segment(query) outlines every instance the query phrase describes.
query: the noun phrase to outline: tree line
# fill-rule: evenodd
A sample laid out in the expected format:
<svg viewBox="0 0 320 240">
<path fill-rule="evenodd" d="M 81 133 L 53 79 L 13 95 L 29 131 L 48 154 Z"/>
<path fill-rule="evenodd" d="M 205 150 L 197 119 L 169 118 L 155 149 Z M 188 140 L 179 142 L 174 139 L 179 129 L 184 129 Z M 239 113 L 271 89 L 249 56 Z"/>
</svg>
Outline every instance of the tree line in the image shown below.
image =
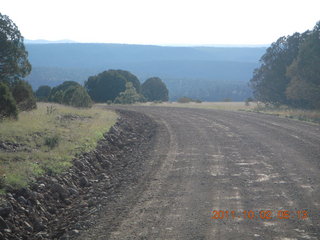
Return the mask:
<svg viewBox="0 0 320 240">
<path fill-rule="evenodd" d="M 30 73 L 32 68 L 28 58 L 28 53 L 25 48 L 23 41 L 24 40 L 18 28 L 12 20 L 7 16 L 0 13 L 0 120 L 4 118 L 18 118 L 18 111 L 26 111 L 36 108 L 36 100 L 52 102 L 69 105 L 76 107 L 91 107 L 94 102 L 102 103 L 105 102 L 112 103 L 129 104 L 137 102 L 150 101 L 168 101 L 168 90 L 163 81 L 159 78 L 155 77 L 147 79 L 142 85 L 137 77 L 128 71 L 120 70 L 111 70 L 105 71 L 94 76 L 89 77 L 83 86 L 76 82 L 72 81 L 66 81 L 59 85 L 53 88 L 46 86 L 40 86 L 34 94 L 30 84 L 22 79 Z"/>
<path fill-rule="evenodd" d="M 36 97 L 40 101 L 54 102 L 62 104 L 69 105 L 76 107 L 91 107 L 93 102 L 98 103 L 107 103 L 130 104 L 138 102 L 155 101 L 168 101 L 168 90 L 165 84 L 160 78 L 154 77 L 147 79 L 142 85 L 137 77 L 128 71 L 122 70 L 108 70 L 93 76 L 90 76 L 83 86 L 76 82 L 72 81 L 67 81 L 57 86 L 52 88 L 46 85 L 40 86 L 35 93 Z"/>
<path fill-rule="evenodd" d="M 255 69 L 250 84 L 253 90 L 254 97 L 260 101 L 278 106 L 281 105 L 286 105 L 294 107 L 312 109 L 320 109 L 320 20 L 312 30 L 308 30 L 303 33 L 295 33 L 292 35 L 281 37 L 268 48 L 260 60 L 261 64 L 259 68 Z"/>
</svg>

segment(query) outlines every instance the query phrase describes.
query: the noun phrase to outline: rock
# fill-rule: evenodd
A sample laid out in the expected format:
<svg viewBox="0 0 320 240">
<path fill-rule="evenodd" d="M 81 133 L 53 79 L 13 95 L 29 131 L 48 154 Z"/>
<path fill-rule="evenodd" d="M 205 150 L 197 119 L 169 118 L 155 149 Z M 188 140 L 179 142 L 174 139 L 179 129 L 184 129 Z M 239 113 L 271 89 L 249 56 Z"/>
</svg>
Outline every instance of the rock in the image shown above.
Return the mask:
<svg viewBox="0 0 320 240">
<path fill-rule="evenodd" d="M 52 207 L 48 207 L 47 211 L 51 214 L 56 214 L 57 210 L 56 208 Z"/>
<path fill-rule="evenodd" d="M 42 191 L 43 190 L 44 190 L 46 186 L 44 186 L 46 185 L 42 183 L 38 185 L 38 190 Z"/>
<path fill-rule="evenodd" d="M 24 199 L 26 198 L 22 196 L 19 196 L 17 200 L 18 200 L 19 203 L 26 205 L 28 205 L 28 200 Z"/>
<path fill-rule="evenodd" d="M 47 232 L 43 231 L 44 232 L 39 232 L 36 234 L 34 235 L 37 237 L 39 238 L 37 239 L 49 239 L 49 234 Z"/>
<path fill-rule="evenodd" d="M 65 234 L 58 239 L 60 240 L 69 240 L 70 238 L 69 234 L 67 233 Z"/>
<path fill-rule="evenodd" d="M 91 185 L 87 178 L 84 176 L 80 178 L 79 183 L 81 187 L 86 187 Z"/>
<path fill-rule="evenodd" d="M 69 196 L 69 192 L 61 185 L 57 183 L 54 183 L 53 185 L 52 183 L 51 190 L 53 193 L 57 193 L 63 201 L 65 199 Z"/>
<path fill-rule="evenodd" d="M 85 170 L 85 166 L 82 161 L 78 160 L 74 160 L 74 164 L 78 169 L 82 171 Z"/>
<path fill-rule="evenodd" d="M 2 231 L 9 228 L 8 227 L 8 226 L 4 219 L 1 217 L 0 218 L 0 231 Z"/>
<path fill-rule="evenodd" d="M 25 227 L 25 229 L 29 232 L 33 232 L 33 228 L 29 223 L 25 221 L 24 223 Z"/>
<path fill-rule="evenodd" d="M 26 199 L 32 198 L 33 197 L 33 193 L 30 189 L 26 188 L 22 188 L 18 190 L 16 194 L 16 196 L 22 196 Z"/>
<path fill-rule="evenodd" d="M 76 229 L 75 229 L 71 231 L 70 232 L 71 237 L 72 236 L 79 235 L 80 231 Z"/>
<path fill-rule="evenodd" d="M 46 227 L 42 222 L 40 219 L 36 218 L 35 218 L 33 222 L 33 227 L 35 232 L 40 232 L 46 229 Z"/>
<path fill-rule="evenodd" d="M 72 195 L 79 195 L 79 193 L 76 189 L 71 187 L 72 188 L 68 188 L 68 190 L 71 196 Z"/>
<path fill-rule="evenodd" d="M 9 228 L 3 230 L 5 231 L 3 232 L 7 233 L 11 233 L 12 232 L 11 229 L 7 229 Z"/>
<path fill-rule="evenodd" d="M 8 204 L 6 205 L 0 206 L 0 216 L 4 218 L 8 217 L 12 211 L 12 207 Z"/>
</svg>

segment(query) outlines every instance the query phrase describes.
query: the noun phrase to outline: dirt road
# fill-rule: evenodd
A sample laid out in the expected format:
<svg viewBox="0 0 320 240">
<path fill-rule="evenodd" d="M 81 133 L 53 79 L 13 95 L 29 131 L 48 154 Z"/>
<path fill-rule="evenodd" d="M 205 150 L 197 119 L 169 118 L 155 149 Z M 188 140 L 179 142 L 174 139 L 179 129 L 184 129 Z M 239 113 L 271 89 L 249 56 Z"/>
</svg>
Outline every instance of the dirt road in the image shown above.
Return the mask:
<svg viewBox="0 0 320 240">
<path fill-rule="evenodd" d="M 145 113 L 157 121 L 162 127 L 150 158 L 150 168 L 153 172 L 146 179 L 137 193 L 135 202 L 124 206 L 122 200 L 112 205 L 117 211 L 103 213 L 94 228 L 82 234 L 78 239 L 110 239 L 115 240 L 148 239 L 152 240 L 173 239 L 193 240 L 210 239 L 320 239 L 320 126 L 261 114 L 213 110 L 151 107 L 137 107 L 133 109 Z M 119 197 L 130 202 L 129 196 L 124 195 Z"/>
</svg>

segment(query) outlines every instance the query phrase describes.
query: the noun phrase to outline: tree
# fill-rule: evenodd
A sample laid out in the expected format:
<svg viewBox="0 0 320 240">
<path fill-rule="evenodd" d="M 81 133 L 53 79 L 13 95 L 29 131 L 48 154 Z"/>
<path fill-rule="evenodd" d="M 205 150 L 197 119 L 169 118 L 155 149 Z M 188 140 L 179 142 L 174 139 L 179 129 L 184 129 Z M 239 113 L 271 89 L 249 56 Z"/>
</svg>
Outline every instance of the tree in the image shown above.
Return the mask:
<svg viewBox="0 0 320 240">
<path fill-rule="evenodd" d="M 7 82 L 9 86 L 15 81 L 28 75 L 31 70 L 31 66 L 28 60 L 28 54 L 23 43 L 23 38 L 18 28 L 9 17 L 0 13 L 0 81 L 3 81 Z"/>
<path fill-rule="evenodd" d="M 92 101 L 90 97 L 84 88 L 85 87 L 79 86 L 71 86 L 65 90 L 63 97 L 62 103 L 68 105 L 70 105 L 74 107 L 91 107 L 92 105 Z"/>
<path fill-rule="evenodd" d="M 87 81 L 85 83 L 85 87 L 92 100 L 96 102 L 105 102 L 109 100 L 114 101 L 115 99 L 120 93 L 121 92 L 125 91 L 126 87 L 125 87 L 127 80 L 116 70 L 108 70 L 110 71 L 105 71 L 95 76 L 93 76 L 89 77 Z"/>
<path fill-rule="evenodd" d="M 51 87 L 46 85 L 43 85 L 39 87 L 35 93 L 36 96 L 39 101 L 48 101 L 51 91 Z"/>
<path fill-rule="evenodd" d="M 154 77 L 147 79 L 141 86 L 141 92 L 144 97 L 149 101 L 168 101 L 168 90 L 165 84 L 160 78 L 156 77 Z"/>
<path fill-rule="evenodd" d="M 17 119 L 18 115 L 18 111 L 15 100 L 14 99 L 10 91 L 8 86 L 5 83 L 1 82 L 0 83 L 0 120 L 3 118 L 7 117 Z"/>
<path fill-rule="evenodd" d="M 286 94 L 288 98 L 298 102 L 298 106 L 303 107 L 316 108 L 320 108 L 320 22 L 318 22 L 314 28 L 312 32 L 310 32 L 303 43 L 302 43 L 297 57 L 287 70 L 287 75 L 291 80 L 286 90 Z"/>
<path fill-rule="evenodd" d="M 82 87 L 79 83 L 72 81 L 66 81 L 52 89 L 49 98 L 50 101 L 58 103 L 72 106 L 77 107 L 91 107 L 92 105 L 92 101 L 90 97 L 86 91 L 83 86 Z"/>
<path fill-rule="evenodd" d="M 125 91 L 120 93 L 118 97 L 116 98 L 114 102 L 116 103 L 125 104 L 132 104 L 138 102 L 140 102 L 144 100 L 143 96 L 137 93 L 136 89 L 133 86 L 132 82 L 127 82 L 126 85 L 126 89 Z"/>
<path fill-rule="evenodd" d="M 49 101 L 63 104 L 63 97 L 65 92 L 68 88 L 72 86 L 76 87 L 81 86 L 80 84 L 74 81 L 66 81 L 56 87 L 52 88 L 52 89 L 49 96 Z"/>
<path fill-rule="evenodd" d="M 134 75 L 128 71 L 120 70 L 109 70 L 109 71 L 118 73 L 119 74 L 126 79 L 127 82 L 131 82 L 137 93 L 140 93 L 141 89 L 141 85 L 139 79 Z"/>
<path fill-rule="evenodd" d="M 31 85 L 27 82 L 23 80 L 18 80 L 13 83 L 12 90 L 12 94 L 17 104 L 19 110 L 24 111 L 28 111 L 36 108 L 36 99 L 33 92 Z"/>
<path fill-rule="evenodd" d="M 300 45 L 307 33 L 302 34 L 296 33 L 291 36 L 283 37 L 280 38 L 267 49 L 265 54 L 260 59 L 261 66 L 254 70 L 253 77 L 250 81 L 250 84 L 253 89 L 254 96 L 257 100 L 269 103 L 276 104 L 290 104 L 286 96 L 286 90 L 289 83 L 290 79 L 286 74 L 287 67 L 290 66 L 298 54 Z"/>
</svg>

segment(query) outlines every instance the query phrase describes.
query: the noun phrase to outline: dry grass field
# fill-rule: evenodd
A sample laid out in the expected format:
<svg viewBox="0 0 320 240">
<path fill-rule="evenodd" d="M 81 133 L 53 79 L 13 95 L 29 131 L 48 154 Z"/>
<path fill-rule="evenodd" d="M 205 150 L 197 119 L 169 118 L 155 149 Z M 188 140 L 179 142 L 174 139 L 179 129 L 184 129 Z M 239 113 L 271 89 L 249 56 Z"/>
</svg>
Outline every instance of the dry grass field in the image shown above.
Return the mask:
<svg viewBox="0 0 320 240">
<path fill-rule="evenodd" d="M 194 108 L 216 109 L 225 110 L 253 110 L 257 105 L 256 103 L 252 102 L 249 103 L 249 105 L 246 105 L 245 102 L 204 102 L 198 103 L 192 102 L 188 103 L 168 102 L 158 103 L 148 102 L 146 103 L 137 104 L 137 105 L 146 106 L 156 106 L 173 107 Z"/>
<path fill-rule="evenodd" d="M 158 103 L 150 102 L 138 104 L 136 105 L 143 106 L 153 106 L 172 107 L 193 108 L 214 109 L 234 111 L 244 111 L 257 112 L 267 114 L 275 115 L 281 117 L 289 118 L 299 120 L 320 123 L 320 110 L 308 110 L 296 109 L 290 108 L 286 106 L 275 107 L 265 106 L 265 104 L 257 102 L 250 102 L 248 105 L 244 102 L 206 102 L 198 103 L 192 102 L 188 103 L 168 102 Z"/>
</svg>

